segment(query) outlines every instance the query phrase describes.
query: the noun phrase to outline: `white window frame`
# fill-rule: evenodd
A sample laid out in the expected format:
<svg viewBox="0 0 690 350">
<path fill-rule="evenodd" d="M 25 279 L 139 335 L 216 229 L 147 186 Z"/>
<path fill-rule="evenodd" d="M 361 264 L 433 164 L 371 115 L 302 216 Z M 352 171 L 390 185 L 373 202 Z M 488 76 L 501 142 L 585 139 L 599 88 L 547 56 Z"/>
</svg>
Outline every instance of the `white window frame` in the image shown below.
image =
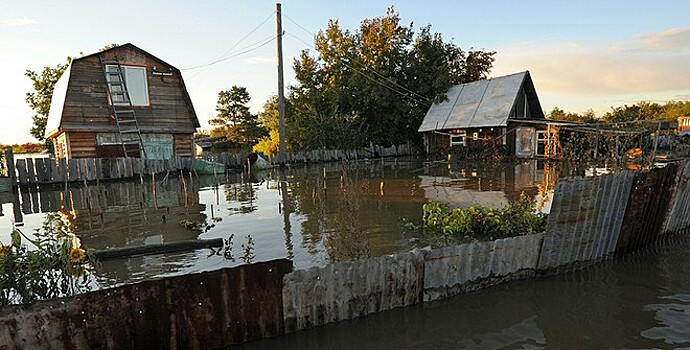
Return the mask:
<svg viewBox="0 0 690 350">
<path fill-rule="evenodd" d="M 451 134 L 449 138 L 450 142 L 450 146 L 466 146 L 466 132 L 463 131 L 456 134 Z M 462 141 L 454 141 L 454 138 L 458 138 Z"/>
<path fill-rule="evenodd" d="M 150 106 L 150 98 L 148 88 L 148 81 L 147 70 L 145 66 L 135 66 L 121 65 L 123 71 L 123 75 L 128 92 L 129 96 L 133 106 Z M 129 85 L 130 78 L 128 80 L 129 72 L 134 70 L 142 70 L 144 79 L 143 80 L 144 84 L 143 89 L 145 100 L 144 104 L 140 101 L 133 99 L 131 93 L 131 88 Z M 116 105 L 124 105 L 128 104 L 127 101 L 110 101 Z M 106 65 L 106 71 L 110 71 L 112 69 L 116 70 L 118 66 L 114 65 Z M 107 79 L 110 79 L 110 75 L 106 74 Z"/>
</svg>

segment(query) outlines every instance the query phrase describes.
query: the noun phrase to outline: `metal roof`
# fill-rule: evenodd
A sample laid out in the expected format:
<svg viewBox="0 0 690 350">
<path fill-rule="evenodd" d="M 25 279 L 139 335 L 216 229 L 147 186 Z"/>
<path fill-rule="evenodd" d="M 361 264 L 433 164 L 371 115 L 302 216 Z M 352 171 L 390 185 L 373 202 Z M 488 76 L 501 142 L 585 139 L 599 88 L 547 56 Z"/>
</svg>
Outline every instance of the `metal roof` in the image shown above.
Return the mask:
<svg viewBox="0 0 690 350">
<path fill-rule="evenodd" d="M 433 104 L 428 111 L 418 131 L 423 132 L 437 130 L 506 126 L 510 114 L 516 102 L 520 89 L 524 88 L 530 108 L 531 118 L 545 118 L 528 70 L 519 73 L 452 86 L 447 93 L 447 99 L 442 102 Z"/>
</svg>

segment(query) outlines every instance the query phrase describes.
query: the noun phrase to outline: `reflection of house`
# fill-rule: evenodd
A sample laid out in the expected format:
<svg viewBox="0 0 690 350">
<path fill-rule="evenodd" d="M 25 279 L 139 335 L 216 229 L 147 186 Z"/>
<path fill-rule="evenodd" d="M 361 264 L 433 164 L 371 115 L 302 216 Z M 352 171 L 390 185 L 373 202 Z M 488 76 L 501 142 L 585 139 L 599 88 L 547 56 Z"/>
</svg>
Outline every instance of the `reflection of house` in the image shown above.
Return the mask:
<svg viewBox="0 0 690 350">
<path fill-rule="evenodd" d="M 433 104 L 427 113 L 419 129 L 424 135 L 424 141 L 428 152 L 443 151 L 453 146 L 467 146 L 474 142 L 489 139 L 499 139 L 507 148 L 510 153 L 522 157 L 531 157 L 545 154 L 544 145 L 547 139 L 547 124 L 535 89 L 528 70 L 520 73 L 453 86 L 447 93 L 447 100 Z M 524 123 L 523 121 L 542 121 L 542 123 Z"/>
<path fill-rule="evenodd" d="M 140 145 L 143 145 L 143 155 L 150 159 L 169 159 L 175 156 L 192 157 L 194 149 L 192 137 L 199 123 L 179 70 L 132 44 L 126 44 L 73 60 L 67 70 L 56 84 L 45 135 L 54 141 L 56 158 L 91 158 L 122 157 L 127 149 L 127 156 L 138 157 L 142 155 Z"/>
</svg>

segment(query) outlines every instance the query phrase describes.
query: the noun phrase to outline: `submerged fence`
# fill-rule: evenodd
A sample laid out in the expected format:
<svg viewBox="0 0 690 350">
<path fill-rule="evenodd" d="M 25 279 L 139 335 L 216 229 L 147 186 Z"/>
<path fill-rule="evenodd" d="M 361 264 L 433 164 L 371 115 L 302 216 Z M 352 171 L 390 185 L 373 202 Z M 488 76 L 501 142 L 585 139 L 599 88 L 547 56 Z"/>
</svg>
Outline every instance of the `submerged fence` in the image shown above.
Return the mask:
<svg viewBox="0 0 690 350">
<path fill-rule="evenodd" d="M 405 306 L 441 299 L 511 280 L 551 274 L 579 268 L 593 262 L 624 255 L 668 237 L 688 233 L 690 225 L 690 162 L 647 171 L 631 171 L 592 178 L 559 179 L 545 233 L 461 245 L 333 264 L 294 272 L 289 261 L 281 260 L 194 275 L 175 277 L 86 294 L 53 309 L 18 307 L 0 317 L 0 348 L 30 347 L 40 349 L 134 348 L 195 349 L 226 346 L 257 338 L 273 336 Z"/>
<path fill-rule="evenodd" d="M 172 159 L 165 159 L 157 160 L 133 158 L 104 158 L 64 159 L 36 158 L 17 159 L 13 162 L 11 157 L 7 157 L 6 152 L 7 165 L 7 171 L 11 183 L 25 186 L 88 181 L 128 179 L 137 176 L 148 176 L 161 173 L 184 171 L 190 171 L 193 166 L 194 159 L 177 157 Z"/>
<path fill-rule="evenodd" d="M 323 162 L 351 160 L 384 157 L 407 156 L 420 154 L 420 150 L 415 147 L 411 144 L 404 144 L 387 147 L 376 145 L 350 150 L 330 150 L 322 149 L 305 151 L 287 152 L 285 162 L 289 164 L 302 163 Z M 218 155 L 211 155 L 205 158 L 225 165 L 229 167 L 243 167 L 246 163 L 248 153 L 232 154 L 225 152 Z M 273 164 L 277 164 L 278 160 L 275 156 L 268 160 Z"/>
</svg>

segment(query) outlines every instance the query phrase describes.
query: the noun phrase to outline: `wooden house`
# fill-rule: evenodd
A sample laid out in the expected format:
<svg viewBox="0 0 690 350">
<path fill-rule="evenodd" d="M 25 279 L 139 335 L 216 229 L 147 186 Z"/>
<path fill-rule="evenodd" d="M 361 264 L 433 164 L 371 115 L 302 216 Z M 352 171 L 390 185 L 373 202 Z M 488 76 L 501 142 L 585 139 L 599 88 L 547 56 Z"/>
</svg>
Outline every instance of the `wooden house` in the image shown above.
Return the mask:
<svg viewBox="0 0 690 350">
<path fill-rule="evenodd" d="M 526 71 L 509 75 L 457 85 L 450 88 L 444 101 L 431 105 L 418 131 L 423 134 L 427 152 L 444 152 L 454 146 L 469 146 L 471 143 L 494 139 L 501 142 L 511 154 L 521 157 L 545 156 L 545 145 L 548 141 L 548 126 L 529 72 Z"/>
<path fill-rule="evenodd" d="M 56 158 L 80 158 L 143 157 L 150 159 L 169 159 L 175 157 L 194 157 L 193 133 L 200 125 L 179 69 L 131 44 L 126 44 L 73 60 L 55 87 L 46 130 L 46 137 L 53 140 Z"/>
</svg>

